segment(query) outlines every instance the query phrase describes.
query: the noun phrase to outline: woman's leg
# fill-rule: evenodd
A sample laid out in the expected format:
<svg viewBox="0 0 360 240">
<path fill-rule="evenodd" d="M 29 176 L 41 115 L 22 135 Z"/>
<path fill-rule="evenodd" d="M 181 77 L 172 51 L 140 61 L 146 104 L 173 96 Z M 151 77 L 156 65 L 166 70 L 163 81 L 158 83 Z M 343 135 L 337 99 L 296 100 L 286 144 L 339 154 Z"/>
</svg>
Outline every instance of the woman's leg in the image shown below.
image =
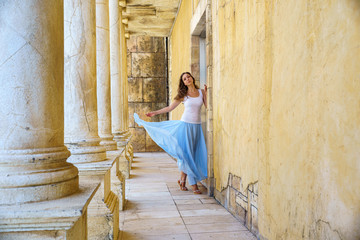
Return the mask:
<svg viewBox="0 0 360 240">
<path fill-rule="evenodd" d="M 181 182 L 182 181 L 186 183 L 187 174 L 182 171 L 180 172 L 181 176 L 180 180 L 181 178 Z"/>
<path fill-rule="evenodd" d="M 191 176 L 190 175 L 188 180 L 190 185 L 191 185 L 192 189 L 195 194 L 201 194 L 201 192 L 198 187 L 197 184 L 197 182 L 195 178 Z"/>
<path fill-rule="evenodd" d="M 185 185 L 186 185 L 186 180 L 187 174 L 181 171 L 180 174 L 180 180 L 178 181 L 180 188 L 180 190 L 185 191 L 187 191 L 188 190 Z"/>
</svg>

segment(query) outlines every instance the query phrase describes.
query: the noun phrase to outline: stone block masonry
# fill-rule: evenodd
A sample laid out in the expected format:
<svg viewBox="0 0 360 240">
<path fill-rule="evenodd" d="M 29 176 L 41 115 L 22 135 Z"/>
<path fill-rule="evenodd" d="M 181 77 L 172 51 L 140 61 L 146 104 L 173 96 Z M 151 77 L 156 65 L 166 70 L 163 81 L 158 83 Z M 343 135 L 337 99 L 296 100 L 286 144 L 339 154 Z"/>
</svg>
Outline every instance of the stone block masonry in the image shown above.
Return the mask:
<svg viewBox="0 0 360 240">
<path fill-rule="evenodd" d="M 135 152 L 143 152 L 162 151 L 162 149 L 151 139 L 143 128 L 138 126 L 134 121 L 133 116 L 134 112 L 138 113 L 141 118 L 147 121 L 163 121 L 168 119 L 167 114 L 160 115 L 150 118 L 146 117 L 145 113 L 159 109 L 167 106 L 168 91 L 167 88 L 167 71 L 166 64 L 167 58 L 165 49 L 165 39 L 160 37 L 138 36 L 131 36 L 127 43 L 127 55 L 128 79 L 129 123 L 130 131 L 132 134 L 132 142 Z"/>
<path fill-rule="evenodd" d="M 243 183 L 241 178 L 233 174 L 229 174 L 228 183 L 227 187 L 223 191 L 219 191 L 215 190 L 215 198 L 230 212 L 247 227 L 250 231 L 256 235 L 260 234 L 259 233 L 258 226 L 258 182 L 252 183 L 244 187 Z"/>
</svg>

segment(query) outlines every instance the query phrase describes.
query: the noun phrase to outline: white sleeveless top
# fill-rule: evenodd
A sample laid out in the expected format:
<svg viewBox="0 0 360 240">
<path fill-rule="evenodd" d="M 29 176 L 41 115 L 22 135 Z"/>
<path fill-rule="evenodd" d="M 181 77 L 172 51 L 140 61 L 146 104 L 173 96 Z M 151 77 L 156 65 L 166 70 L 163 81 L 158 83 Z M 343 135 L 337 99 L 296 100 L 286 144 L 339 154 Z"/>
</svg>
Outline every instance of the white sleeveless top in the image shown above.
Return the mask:
<svg viewBox="0 0 360 240">
<path fill-rule="evenodd" d="M 185 121 L 184 122 L 197 124 L 201 123 L 201 107 L 203 103 L 203 97 L 201 89 L 198 89 L 199 93 L 199 95 L 200 96 L 196 97 L 185 96 L 183 101 L 185 108 L 184 112 L 182 116 L 181 121 Z"/>
</svg>

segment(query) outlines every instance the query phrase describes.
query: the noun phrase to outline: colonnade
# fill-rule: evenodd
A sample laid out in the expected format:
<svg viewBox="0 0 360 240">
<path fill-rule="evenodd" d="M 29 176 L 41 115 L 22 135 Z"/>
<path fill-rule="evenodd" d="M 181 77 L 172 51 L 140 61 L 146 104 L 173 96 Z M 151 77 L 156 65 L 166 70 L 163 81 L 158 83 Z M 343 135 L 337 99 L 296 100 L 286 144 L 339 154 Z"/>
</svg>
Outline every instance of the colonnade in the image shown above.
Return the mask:
<svg viewBox="0 0 360 240">
<path fill-rule="evenodd" d="M 112 239 L 117 239 L 119 232 L 119 214 L 124 202 L 124 178 L 129 176 L 133 156 L 128 127 L 126 41 L 119 0 L 5 0 L 0 2 L 0 80 L 0 177 L 0 239 L 51 239 L 61 236 L 65 239 L 82 239 L 106 236 Z"/>
</svg>

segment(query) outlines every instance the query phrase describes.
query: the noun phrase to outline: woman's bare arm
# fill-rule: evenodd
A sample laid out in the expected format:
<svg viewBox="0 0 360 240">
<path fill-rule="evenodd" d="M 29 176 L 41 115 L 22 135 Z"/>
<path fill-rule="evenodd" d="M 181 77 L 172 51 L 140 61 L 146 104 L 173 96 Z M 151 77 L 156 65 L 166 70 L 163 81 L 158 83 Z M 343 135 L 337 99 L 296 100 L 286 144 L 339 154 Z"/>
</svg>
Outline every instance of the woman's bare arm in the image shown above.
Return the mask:
<svg viewBox="0 0 360 240">
<path fill-rule="evenodd" d="M 173 102 L 168 106 L 159 110 L 147 113 L 146 116 L 151 117 L 156 115 L 165 113 L 170 112 L 176 108 L 181 102 L 180 100 L 174 100 L 174 102 Z"/>
<path fill-rule="evenodd" d="M 207 87 L 208 86 L 204 85 L 204 90 L 202 90 L 203 96 L 203 102 L 206 108 L 207 108 Z"/>
</svg>

